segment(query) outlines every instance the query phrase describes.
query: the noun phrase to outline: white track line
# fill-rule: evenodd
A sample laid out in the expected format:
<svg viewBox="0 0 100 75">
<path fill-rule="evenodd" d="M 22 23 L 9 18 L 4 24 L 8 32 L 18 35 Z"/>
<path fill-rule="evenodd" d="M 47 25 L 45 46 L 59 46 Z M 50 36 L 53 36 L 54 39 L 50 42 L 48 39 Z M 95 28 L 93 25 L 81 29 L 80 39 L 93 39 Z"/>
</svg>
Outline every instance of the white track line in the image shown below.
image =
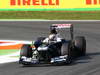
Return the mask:
<svg viewBox="0 0 100 75">
<path fill-rule="evenodd" d="M 7 55 L 4 55 L 0 56 L 0 64 L 6 63 L 15 62 L 19 60 L 19 59 L 14 57 L 14 56 L 18 56 L 20 52 L 19 50 L 18 52 Z"/>
<path fill-rule="evenodd" d="M 77 22 L 81 21 L 82 22 L 93 22 L 97 21 L 100 22 L 100 20 L 53 20 L 41 19 L 0 19 L 0 21 L 34 21 L 32 22 L 37 21 L 45 21 L 43 22 L 48 21 L 68 21 L 71 22 L 69 21 Z"/>
<path fill-rule="evenodd" d="M 11 42 L 24 44 L 31 44 L 32 42 L 33 41 L 29 41 L 17 40 L 0 40 L 0 42 Z"/>
</svg>

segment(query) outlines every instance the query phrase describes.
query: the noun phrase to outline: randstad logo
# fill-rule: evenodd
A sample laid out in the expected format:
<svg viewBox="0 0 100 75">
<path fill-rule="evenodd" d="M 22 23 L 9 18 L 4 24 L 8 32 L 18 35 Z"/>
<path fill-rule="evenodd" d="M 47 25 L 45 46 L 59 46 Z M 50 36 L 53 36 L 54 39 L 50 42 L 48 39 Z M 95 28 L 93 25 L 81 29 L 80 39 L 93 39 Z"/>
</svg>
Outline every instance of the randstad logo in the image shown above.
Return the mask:
<svg viewBox="0 0 100 75">
<path fill-rule="evenodd" d="M 100 5 L 100 0 L 86 0 L 86 4 L 89 5 Z"/>
</svg>

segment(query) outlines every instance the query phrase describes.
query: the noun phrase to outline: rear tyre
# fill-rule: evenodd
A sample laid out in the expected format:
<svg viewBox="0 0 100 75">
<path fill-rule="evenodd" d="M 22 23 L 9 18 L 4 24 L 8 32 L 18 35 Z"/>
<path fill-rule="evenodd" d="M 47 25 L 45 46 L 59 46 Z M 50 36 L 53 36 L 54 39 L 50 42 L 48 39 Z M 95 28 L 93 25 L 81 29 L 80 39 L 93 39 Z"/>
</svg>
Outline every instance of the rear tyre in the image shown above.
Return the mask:
<svg viewBox="0 0 100 75">
<path fill-rule="evenodd" d="M 24 44 L 21 49 L 20 53 L 20 57 L 24 56 L 30 58 L 32 57 L 33 52 L 32 51 L 32 47 L 30 45 L 26 44 Z"/>
<path fill-rule="evenodd" d="M 85 37 L 81 36 L 77 36 L 75 39 L 75 48 L 78 52 L 79 57 L 80 56 L 82 56 L 86 55 L 86 41 Z"/>
</svg>

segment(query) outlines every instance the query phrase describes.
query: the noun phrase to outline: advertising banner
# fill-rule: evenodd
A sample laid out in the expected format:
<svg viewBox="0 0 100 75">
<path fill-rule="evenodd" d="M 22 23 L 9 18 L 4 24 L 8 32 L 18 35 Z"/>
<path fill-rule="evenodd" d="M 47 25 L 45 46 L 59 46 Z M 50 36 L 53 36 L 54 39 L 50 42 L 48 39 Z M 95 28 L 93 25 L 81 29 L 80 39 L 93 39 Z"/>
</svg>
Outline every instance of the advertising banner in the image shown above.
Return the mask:
<svg viewBox="0 0 100 75">
<path fill-rule="evenodd" d="M 19 9 L 24 10 L 28 10 L 26 9 L 30 10 L 33 9 L 31 10 L 42 9 L 52 9 L 57 10 L 62 9 L 66 10 L 67 9 L 73 9 L 77 8 L 75 9 L 89 8 L 98 8 L 99 10 L 100 6 L 100 0 L 0 0 L 0 11 L 2 8 L 2 10 L 6 9 L 10 10 L 11 9 L 15 10 Z"/>
</svg>

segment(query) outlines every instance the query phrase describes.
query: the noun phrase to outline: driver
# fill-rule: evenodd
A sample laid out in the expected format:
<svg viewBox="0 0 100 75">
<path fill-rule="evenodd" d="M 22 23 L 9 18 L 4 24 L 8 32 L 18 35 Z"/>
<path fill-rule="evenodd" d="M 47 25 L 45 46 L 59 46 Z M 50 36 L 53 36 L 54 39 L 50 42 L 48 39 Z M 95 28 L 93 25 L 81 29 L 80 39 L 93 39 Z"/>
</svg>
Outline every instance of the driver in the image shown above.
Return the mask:
<svg viewBox="0 0 100 75">
<path fill-rule="evenodd" d="M 61 39 L 57 33 L 57 32 L 56 28 L 52 28 L 50 29 L 50 33 L 49 37 L 43 40 L 43 43 L 48 43 L 52 42 L 56 43 L 57 42 L 61 42 Z"/>
</svg>

